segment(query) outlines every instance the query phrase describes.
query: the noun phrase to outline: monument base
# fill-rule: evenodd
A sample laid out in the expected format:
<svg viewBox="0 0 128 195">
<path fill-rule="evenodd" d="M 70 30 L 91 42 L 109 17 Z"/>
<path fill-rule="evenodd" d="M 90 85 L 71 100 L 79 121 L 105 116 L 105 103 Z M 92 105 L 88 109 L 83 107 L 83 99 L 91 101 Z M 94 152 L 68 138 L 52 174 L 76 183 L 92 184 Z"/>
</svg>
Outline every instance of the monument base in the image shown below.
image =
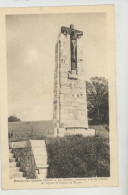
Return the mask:
<svg viewBox="0 0 128 195">
<path fill-rule="evenodd" d="M 83 128 L 54 128 L 54 137 L 64 137 L 66 135 L 82 135 L 86 137 L 87 136 L 95 136 L 95 129 Z"/>
</svg>

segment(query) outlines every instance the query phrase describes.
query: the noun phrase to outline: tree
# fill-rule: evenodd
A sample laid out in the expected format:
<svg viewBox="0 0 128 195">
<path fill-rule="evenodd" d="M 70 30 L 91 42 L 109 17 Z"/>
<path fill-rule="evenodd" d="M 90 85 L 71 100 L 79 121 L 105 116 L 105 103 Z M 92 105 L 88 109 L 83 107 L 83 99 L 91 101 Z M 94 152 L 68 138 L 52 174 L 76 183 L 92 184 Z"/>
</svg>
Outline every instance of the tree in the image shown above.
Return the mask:
<svg viewBox="0 0 128 195">
<path fill-rule="evenodd" d="M 108 80 L 103 77 L 92 77 L 90 80 L 90 82 L 87 81 L 86 84 L 87 95 L 88 113 L 88 117 L 92 119 L 93 123 L 99 124 L 104 123 L 109 123 L 109 114 L 108 97 Z"/>
<path fill-rule="evenodd" d="M 20 122 L 21 120 L 14 115 L 12 115 L 8 117 L 8 122 Z"/>
</svg>

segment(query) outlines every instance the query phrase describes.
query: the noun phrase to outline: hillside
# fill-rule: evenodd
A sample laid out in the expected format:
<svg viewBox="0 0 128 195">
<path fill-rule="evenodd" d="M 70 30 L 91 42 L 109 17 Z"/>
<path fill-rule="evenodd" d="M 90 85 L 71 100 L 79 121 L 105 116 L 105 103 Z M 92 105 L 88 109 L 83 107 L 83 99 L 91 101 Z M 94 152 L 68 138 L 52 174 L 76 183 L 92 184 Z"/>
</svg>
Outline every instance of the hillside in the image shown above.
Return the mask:
<svg viewBox="0 0 128 195">
<path fill-rule="evenodd" d="M 23 140 L 34 139 L 32 138 L 36 139 L 40 139 L 44 137 L 44 136 L 48 136 L 53 134 L 53 121 L 51 120 L 47 120 L 49 121 L 38 121 L 22 122 L 10 122 L 8 123 L 9 135 L 9 141 L 16 141 Z"/>
</svg>

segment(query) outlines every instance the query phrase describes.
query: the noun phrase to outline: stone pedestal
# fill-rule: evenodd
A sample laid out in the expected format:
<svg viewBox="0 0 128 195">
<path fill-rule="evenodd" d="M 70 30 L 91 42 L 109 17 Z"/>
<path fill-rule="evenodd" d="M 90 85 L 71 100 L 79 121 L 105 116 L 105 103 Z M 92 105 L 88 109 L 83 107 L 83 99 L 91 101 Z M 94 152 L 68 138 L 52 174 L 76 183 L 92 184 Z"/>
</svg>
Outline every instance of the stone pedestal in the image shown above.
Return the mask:
<svg viewBox="0 0 128 195">
<path fill-rule="evenodd" d="M 86 89 L 86 84 L 84 79 L 83 77 L 84 73 L 83 66 L 83 56 L 82 38 L 78 39 L 77 40 L 77 70 L 71 70 L 71 55 L 70 40 L 70 36 L 60 33 L 55 48 L 55 63 L 54 84 L 54 110 L 53 114 L 54 132 L 55 137 L 58 136 L 63 136 L 66 134 L 87 134 L 84 132 L 88 129 L 87 110 Z"/>
<path fill-rule="evenodd" d="M 47 154 L 46 145 L 44 140 L 30 140 L 32 150 L 35 162 L 36 168 L 37 178 L 44 179 L 47 177 L 47 172 L 48 166 L 47 161 L 48 163 L 48 158 Z"/>
</svg>

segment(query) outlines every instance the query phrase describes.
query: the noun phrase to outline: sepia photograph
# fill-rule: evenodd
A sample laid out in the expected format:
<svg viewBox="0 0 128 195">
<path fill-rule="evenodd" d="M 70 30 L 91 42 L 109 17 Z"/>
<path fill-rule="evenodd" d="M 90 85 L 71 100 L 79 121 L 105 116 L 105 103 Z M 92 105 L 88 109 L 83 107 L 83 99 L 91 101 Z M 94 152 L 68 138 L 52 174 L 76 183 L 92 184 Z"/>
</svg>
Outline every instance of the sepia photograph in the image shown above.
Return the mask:
<svg viewBox="0 0 128 195">
<path fill-rule="evenodd" d="M 113 14 L 113 6 L 104 6 L 99 12 L 95 10 L 79 12 L 78 10 L 70 12 L 68 11 L 49 13 L 50 11 L 43 13 L 29 13 L 30 8 L 26 14 L 15 12 L 14 14 L 10 13 L 5 14 L 5 30 L 7 81 L 7 102 L 8 106 L 7 113 L 7 149 L 8 181 L 13 183 L 13 188 L 20 188 L 19 185 L 27 185 L 27 181 L 40 182 L 40 186 L 47 187 L 48 182 L 59 187 L 70 185 L 75 188 L 75 183 L 71 181 L 76 181 L 77 186 L 80 184 L 86 187 L 87 179 L 92 183 L 88 185 L 93 187 L 93 179 L 99 185 L 117 185 L 117 156 L 114 162 L 116 175 L 113 174 L 113 151 L 116 156 L 116 134 L 117 130 L 116 123 L 116 105 L 115 74 L 114 53 L 114 46 L 113 33 L 110 37 L 109 27 L 109 22 L 110 17 L 105 9 L 109 7 Z M 113 184 L 111 182 L 114 177 Z M 103 184 L 99 184 L 102 180 Z M 108 184 L 104 183 L 108 181 Z"/>
</svg>

